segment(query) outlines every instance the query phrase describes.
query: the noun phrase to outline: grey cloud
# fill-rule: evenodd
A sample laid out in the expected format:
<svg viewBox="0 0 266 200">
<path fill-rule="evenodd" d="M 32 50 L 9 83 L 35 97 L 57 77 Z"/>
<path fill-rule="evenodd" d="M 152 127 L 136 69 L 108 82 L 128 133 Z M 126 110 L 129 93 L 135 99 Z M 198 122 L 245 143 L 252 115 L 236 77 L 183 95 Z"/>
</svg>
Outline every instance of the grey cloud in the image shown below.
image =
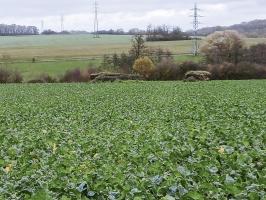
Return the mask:
<svg viewBox="0 0 266 200">
<path fill-rule="evenodd" d="M 196 0 L 187 0 L 183 1 L 177 0 L 118 0 L 98 0 L 100 13 L 101 25 L 102 28 L 117 28 L 123 27 L 127 29 L 131 27 L 137 27 L 141 28 L 145 27 L 148 23 L 152 22 L 153 24 L 162 23 L 174 25 L 179 25 L 185 29 L 190 27 L 189 20 L 189 13 L 185 14 L 193 5 Z M 47 26 L 57 29 L 56 28 L 59 24 L 52 21 L 57 20 L 59 15 L 64 14 L 69 20 L 66 26 L 69 29 L 90 29 L 92 17 L 93 11 L 93 4 L 94 0 L 7 0 L 0 0 L 1 4 L 0 11 L 0 23 L 19 23 L 39 25 L 41 19 L 45 19 L 47 22 Z M 242 21 L 247 21 L 258 18 L 266 18 L 265 9 L 266 9 L 265 0 L 198 0 L 199 6 L 203 8 L 204 22 L 204 26 L 223 25 L 229 25 L 233 23 L 238 23 Z M 167 13 L 167 11 L 176 13 L 171 17 L 162 15 L 162 13 Z M 165 11 L 160 13 L 158 10 Z M 157 12 L 158 16 L 153 14 Z M 87 21 L 86 25 L 82 24 Z"/>
</svg>

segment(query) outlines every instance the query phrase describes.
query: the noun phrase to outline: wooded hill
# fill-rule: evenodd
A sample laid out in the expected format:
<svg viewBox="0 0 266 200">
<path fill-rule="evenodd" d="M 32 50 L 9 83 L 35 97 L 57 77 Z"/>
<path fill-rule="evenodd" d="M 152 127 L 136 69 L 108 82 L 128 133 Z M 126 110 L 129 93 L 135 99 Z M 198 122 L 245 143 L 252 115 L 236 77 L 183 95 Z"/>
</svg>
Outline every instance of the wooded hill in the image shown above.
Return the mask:
<svg viewBox="0 0 266 200">
<path fill-rule="evenodd" d="M 207 27 L 203 28 L 198 31 L 199 35 L 204 36 L 206 36 L 214 32 L 218 31 L 231 30 L 235 30 L 247 36 L 248 37 L 266 37 L 266 20 L 255 20 L 248 22 L 244 22 L 240 24 L 236 24 L 231 26 L 225 26 Z M 189 34 L 193 33 L 191 32 L 193 31 L 188 31 Z"/>
</svg>

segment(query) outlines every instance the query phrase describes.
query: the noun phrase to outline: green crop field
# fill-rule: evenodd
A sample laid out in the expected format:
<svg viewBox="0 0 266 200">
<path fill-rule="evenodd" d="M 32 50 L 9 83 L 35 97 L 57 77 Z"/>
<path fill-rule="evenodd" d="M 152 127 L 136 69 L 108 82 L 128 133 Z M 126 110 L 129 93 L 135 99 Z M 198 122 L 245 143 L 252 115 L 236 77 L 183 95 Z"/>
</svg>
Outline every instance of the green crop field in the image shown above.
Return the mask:
<svg viewBox="0 0 266 200">
<path fill-rule="evenodd" d="M 0 168 L 0 199 L 6 200 L 27 199 L 43 200 L 58 199 L 62 200 L 79 199 L 108 199 L 112 200 L 132 199 L 137 200 L 144 199 L 167 200 L 182 199 L 186 200 L 223 199 L 243 199 L 261 200 L 266 198 L 265 183 L 266 165 L 266 80 L 259 81 L 219 81 L 188 83 L 178 82 L 132 82 L 88 84 L 39 84 L 0 85 Z"/>
</svg>

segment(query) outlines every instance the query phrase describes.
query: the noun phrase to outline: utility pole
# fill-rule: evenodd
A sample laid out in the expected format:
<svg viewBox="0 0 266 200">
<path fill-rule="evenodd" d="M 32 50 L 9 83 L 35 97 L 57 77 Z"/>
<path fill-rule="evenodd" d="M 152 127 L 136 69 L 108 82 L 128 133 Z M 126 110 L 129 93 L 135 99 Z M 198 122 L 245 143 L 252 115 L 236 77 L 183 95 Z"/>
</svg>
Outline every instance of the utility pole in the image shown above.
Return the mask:
<svg viewBox="0 0 266 200">
<path fill-rule="evenodd" d="M 198 32 L 200 21 L 199 23 L 199 18 L 203 16 L 200 16 L 199 13 L 200 9 L 198 7 L 196 2 L 193 9 L 192 8 L 193 14 L 191 17 L 193 18 L 193 23 L 192 21 L 193 25 L 193 55 L 196 56 L 199 54 L 199 43 Z"/>
<path fill-rule="evenodd" d="M 41 34 L 44 30 L 44 20 L 41 20 Z"/>
<path fill-rule="evenodd" d="M 95 8 L 94 12 L 95 10 L 94 26 L 94 38 L 100 38 L 99 33 L 99 27 L 98 12 L 98 5 L 97 0 L 95 0 L 94 5 L 94 10 Z"/>
<path fill-rule="evenodd" d="M 61 32 L 65 31 L 64 30 L 64 15 L 61 15 Z"/>
</svg>

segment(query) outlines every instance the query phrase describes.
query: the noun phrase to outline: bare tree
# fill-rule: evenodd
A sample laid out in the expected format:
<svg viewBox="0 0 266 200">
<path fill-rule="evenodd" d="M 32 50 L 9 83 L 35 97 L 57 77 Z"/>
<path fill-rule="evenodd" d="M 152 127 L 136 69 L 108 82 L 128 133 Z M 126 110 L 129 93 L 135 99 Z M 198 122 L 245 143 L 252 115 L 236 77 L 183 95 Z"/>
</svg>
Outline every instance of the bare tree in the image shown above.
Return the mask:
<svg viewBox="0 0 266 200">
<path fill-rule="evenodd" d="M 135 35 L 132 39 L 132 46 L 129 53 L 133 56 L 135 60 L 141 57 L 142 56 L 144 56 L 147 48 L 145 45 L 145 43 L 144 36 L 140 34 Z"/>
<path fill-rule="evenodd" d="M 201 48 L 201 52 L 205 55 L 209 63 L 219 63 L 228 62 L 236 64 L 240 61 L 242 56 L 243 56 L 244 46 L 245 48 L 245 42 L 243 38 L 238 32 L 234 31 L 225 31 L 221 32 L 216 32 L 210 35 L 206 38 L 205 42 Z"/>
<path fill-rule="evenodd" d="M 266 44 L 262 43 L 258 43 L 260 44 L 253 45 L 248 49 L 246 50 L 245 55 L 243 60 L 246 61 L 253 63 L 262 64 L 266 64 Z"/>
<path fill-rule="evenodd" d="M 151 28 L 153 27 L 150 24 L 147 28 L 146 35 L 147 33 L 147 41 L 168 41 L 181 40 L 185 40 L 189 39 L 188 35 L 182 31 L 179 27 L 174 27 L 172 28 L 166 25 L 163 25 Z"/>
</svg>

